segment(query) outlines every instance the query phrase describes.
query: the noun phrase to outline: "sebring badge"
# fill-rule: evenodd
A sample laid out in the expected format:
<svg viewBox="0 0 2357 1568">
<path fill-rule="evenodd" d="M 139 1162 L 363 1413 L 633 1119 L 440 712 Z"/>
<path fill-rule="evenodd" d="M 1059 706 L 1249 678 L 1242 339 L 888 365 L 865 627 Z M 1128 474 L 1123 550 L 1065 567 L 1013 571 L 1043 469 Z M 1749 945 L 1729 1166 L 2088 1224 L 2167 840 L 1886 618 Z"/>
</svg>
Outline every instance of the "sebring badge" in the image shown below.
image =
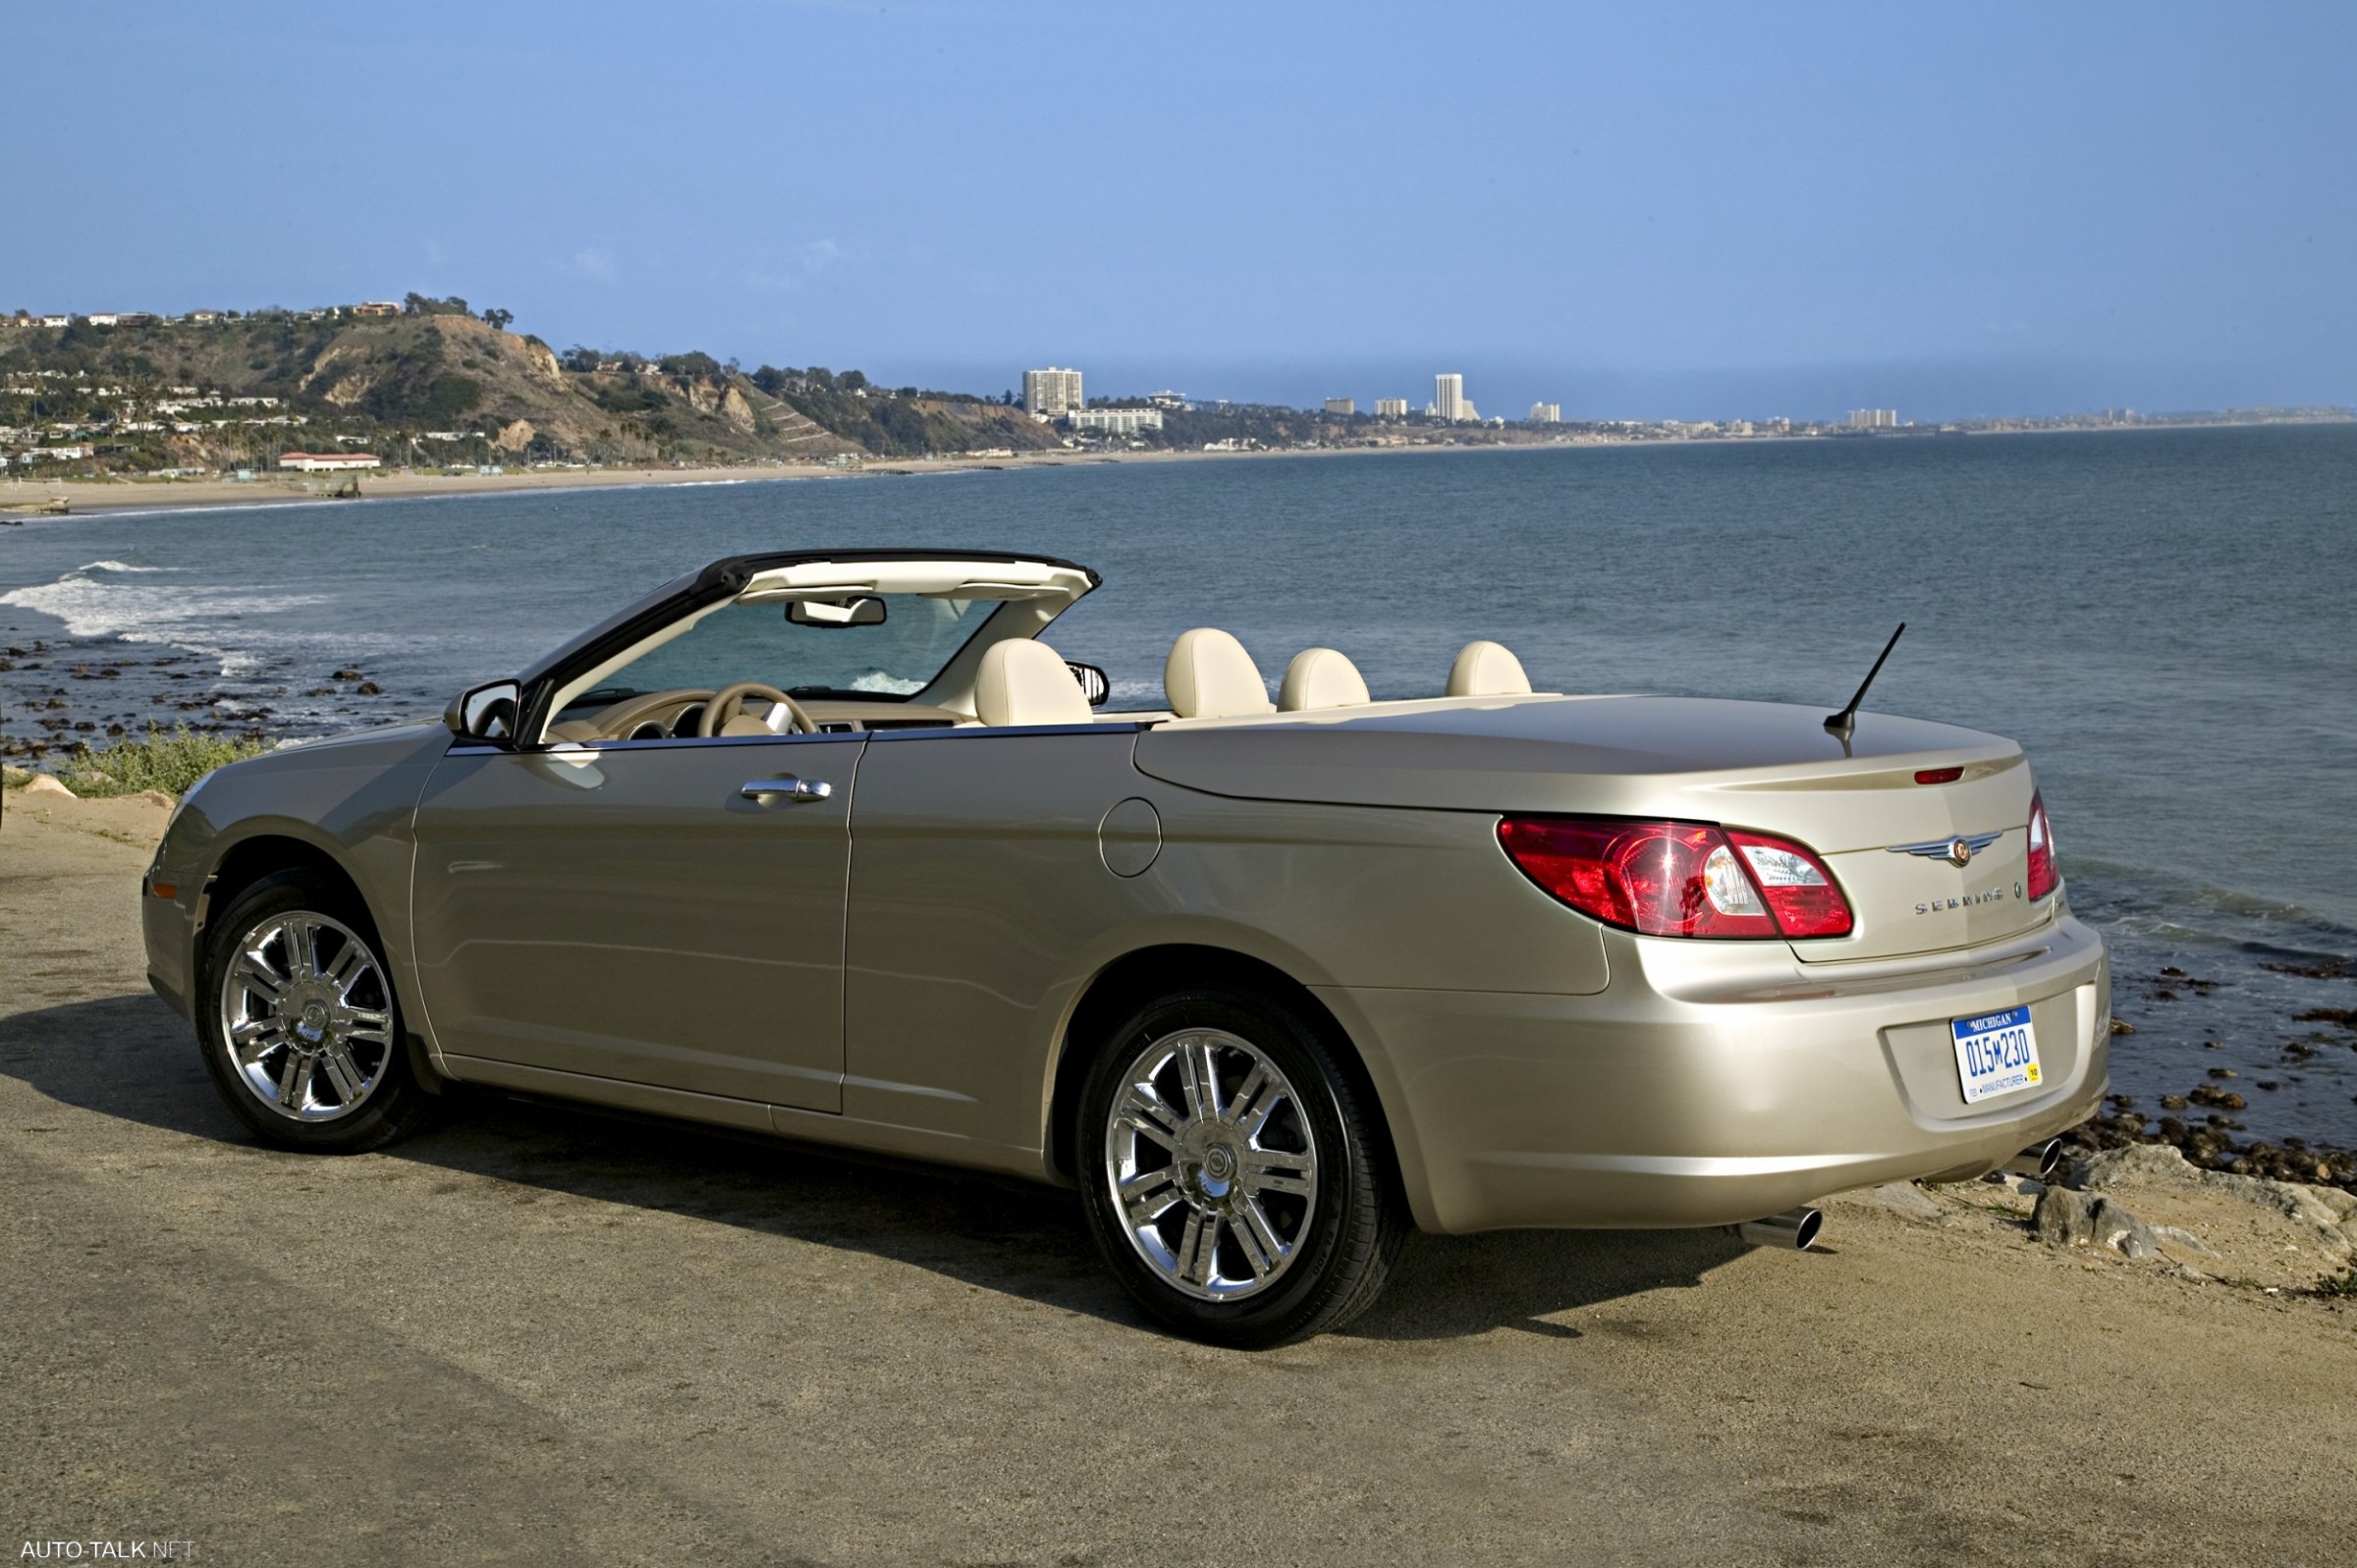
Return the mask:
<svg viewBox="0 0 2357 1568">
<path fill-rule="evenodd" d="M 1943 839 L 1909 844 L 1888 846 L 1889 852 L 1945 860 L 1960 869 L 1968 866 L 1976 854 L 2002 837 L 2001 831 L 1971 835 L 1961 835 Z M 1985 903 L 2002 900 L 2006 895 L 2002 888 L 1917 902 L 1913 910 L 1919 915 L 1971 907 Z M 2022 894 L 2017 884 L 2014 897 Z"/>
</svg>

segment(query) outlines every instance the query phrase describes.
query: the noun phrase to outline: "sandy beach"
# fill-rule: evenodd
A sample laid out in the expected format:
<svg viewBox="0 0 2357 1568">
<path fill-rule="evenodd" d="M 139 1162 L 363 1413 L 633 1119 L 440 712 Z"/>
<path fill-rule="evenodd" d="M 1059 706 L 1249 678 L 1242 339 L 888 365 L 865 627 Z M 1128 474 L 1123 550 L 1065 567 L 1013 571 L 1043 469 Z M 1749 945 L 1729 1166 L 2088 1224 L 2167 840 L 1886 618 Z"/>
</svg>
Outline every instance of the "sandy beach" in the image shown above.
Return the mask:
<svg viewBox="0 0 2357 1568">
<path fill-rule="evenodd" d="M 570 489 L 738 484 L 890 476 L 1108 463 L 1215 461 L 1258 458 L 1337 456 L 1338 451 L 1048 453 L 983 458 L 873 459 L 852 465 L 789 464 L 685 467 L 526 468 L 494 474 L 401 468 L 359 472 L 360 500 L 428 498 Z M 49 499 L 62 496 L 72 514 L 93 514 L 167 509 L 324 503 L 354 476 L 282 474 L 271 470 L 250 480 L 135 478 L 0 485 L 0 522 L 22 519 Z M 1451 451 L 1454 448 L 1349 449 L 1374 451 Z"/>
<path fill-rule="evenodd" d="M 1226 1542 L 1138 1522 L 1137 1497 L 1253 1487 L 1280 1500 L 1254 1552 L 1275 1562 L 2333 1564 L 2357 1530 L 2357 1302 L 2312 1293 L 2349 1235 L 2297 1217 L 2258 1183 L 2211 1187 L 2137 1168 L 2083 1196 L 2132 1208 L 2161 1250 L 2134 1262 L 2096 1234 L 2039 1240 L 2034 1197 L 2016 1186 L 1893 1187 L 1833 1199 L 1821 1253 L 1750 1251 L 1723 1231 L 1420 1237 L 1385 1301 L 1349 1332 L 1255 1357 L 1175 1342 L 1144 1327 L 1094 1263 L 1069 1194 L 481 1097 L 457 1100 L 437 1129 L 381 1153 L 323 1161 L 257 1148 L 212 1097 L 187 1029 L 144 989 L 134 892 L 161 807 L 9 792 L 0 829 L 0 937 L 12 958 L 0 1022 L 0 1515 L 46 1536 L 169 1535 L 223 1562 L 296 1564 L 399 1554 L 441 1563 L 569 1561 L 1211 1563 L 1232 1560 Z"/>
</svg>

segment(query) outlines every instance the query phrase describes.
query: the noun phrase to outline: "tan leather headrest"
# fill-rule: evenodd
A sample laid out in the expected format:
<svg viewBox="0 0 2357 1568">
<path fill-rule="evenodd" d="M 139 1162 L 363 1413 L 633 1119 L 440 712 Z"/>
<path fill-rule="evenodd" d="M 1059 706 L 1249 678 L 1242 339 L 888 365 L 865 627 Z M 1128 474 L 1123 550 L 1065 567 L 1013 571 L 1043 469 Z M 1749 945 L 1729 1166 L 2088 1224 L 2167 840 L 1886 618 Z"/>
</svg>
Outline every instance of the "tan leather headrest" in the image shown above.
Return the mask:
<svg viewBox="0 0 2357 1568">
<path fill-rule="evenodd" d="M 1283 678 L 1277 706 L 1283 712 L 1365 704 L 1372 700 L 1362 676 L 1349 659 L 1332 648 L 1315 647 L 1303 650 L 1290 663 Z"/>
<path fill-rule="evenodd" d="M 1237 639 L 1222 629 L 1204 627 L 1187 630 L 1177 639 L 1166 663 L 1165 689 L 1172 709 L 1179 718 L 1210 718 L 1271 713 L 1275 711 L 1258 669 Z"/>
<path fill-rule="evenodd" d="M 982 725 L 994 727 L 1086 724 L 1094 719 L 1086 696 L 1065 662 L 1049 645 L 1033 640 L 1009 640 L 992 645 L 983 655 L 976 679 L 975 707 Z"/>
<path fill-rule="evenodd" d="M 1447 687 L 1447 695 L 1453 697 L 1527 694 L 1533 690 L 1517 656 L 1497 642 L 1477 640 L 1466 645 L 1454 658 Z"/>
</svg>

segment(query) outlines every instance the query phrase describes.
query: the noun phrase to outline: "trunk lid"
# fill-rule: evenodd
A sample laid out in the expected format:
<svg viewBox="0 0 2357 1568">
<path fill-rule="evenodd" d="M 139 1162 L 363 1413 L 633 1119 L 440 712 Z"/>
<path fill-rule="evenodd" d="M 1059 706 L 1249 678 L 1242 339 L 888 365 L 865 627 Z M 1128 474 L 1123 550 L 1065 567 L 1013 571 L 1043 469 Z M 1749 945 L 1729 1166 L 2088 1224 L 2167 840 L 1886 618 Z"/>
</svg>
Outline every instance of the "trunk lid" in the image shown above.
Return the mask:
<svg viewBox="0 0 2357 1568">
<path fill-rule="evenodd" d="M 2025 898 L 2026 827 L 2035 781 L 2016 742 L 1957 726 L 1864 713 L 1848 745 L 1823 729 L 1823 711 L 1791 705 L 1681 697 L 1540 697 L 1392 703 L 1247 719 L 1166 723 L 1138 735 L 1135 765 L 1148 776 L 1206 792 L 1255 798 L 1499 813 L 1535 812 L 1704 821 L 1792 838 L 1820 853 L 1840 883 L 1856 921 L 1850 937 L 1791 944 L 1804 961 L 1878 958 L 1980 945 L 2036 925 L 2049 911 Z M 1960 866 L 1946 854 L 1950 843 L 1995 833 Z M 1958 768 L 1954 783 L 1918 784 L 1917 771 Z"/>
</svg>

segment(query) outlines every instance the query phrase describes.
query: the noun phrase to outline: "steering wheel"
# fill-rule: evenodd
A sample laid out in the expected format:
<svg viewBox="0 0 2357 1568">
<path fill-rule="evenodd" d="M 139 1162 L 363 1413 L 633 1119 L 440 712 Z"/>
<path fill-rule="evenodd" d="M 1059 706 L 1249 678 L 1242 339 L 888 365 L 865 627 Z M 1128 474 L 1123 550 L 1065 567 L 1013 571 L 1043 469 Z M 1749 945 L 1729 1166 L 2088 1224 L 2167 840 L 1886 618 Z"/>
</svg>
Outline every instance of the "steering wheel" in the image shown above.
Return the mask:
<svg viewBox="0 0 2357 1568">
<path fill-rule="evenodd" d="M 784 691 L 762 682 L 742 681 L 723 686 L 708 699 L 697 725 L 697 736 L 707 738 L 718 736 L 727 723 L 739 715 L 746 697 L 760 697 L 785 708 L 790 716 L 789 732 L 816 733 L 818 728 L 797 702 Z"/>
</svg>

